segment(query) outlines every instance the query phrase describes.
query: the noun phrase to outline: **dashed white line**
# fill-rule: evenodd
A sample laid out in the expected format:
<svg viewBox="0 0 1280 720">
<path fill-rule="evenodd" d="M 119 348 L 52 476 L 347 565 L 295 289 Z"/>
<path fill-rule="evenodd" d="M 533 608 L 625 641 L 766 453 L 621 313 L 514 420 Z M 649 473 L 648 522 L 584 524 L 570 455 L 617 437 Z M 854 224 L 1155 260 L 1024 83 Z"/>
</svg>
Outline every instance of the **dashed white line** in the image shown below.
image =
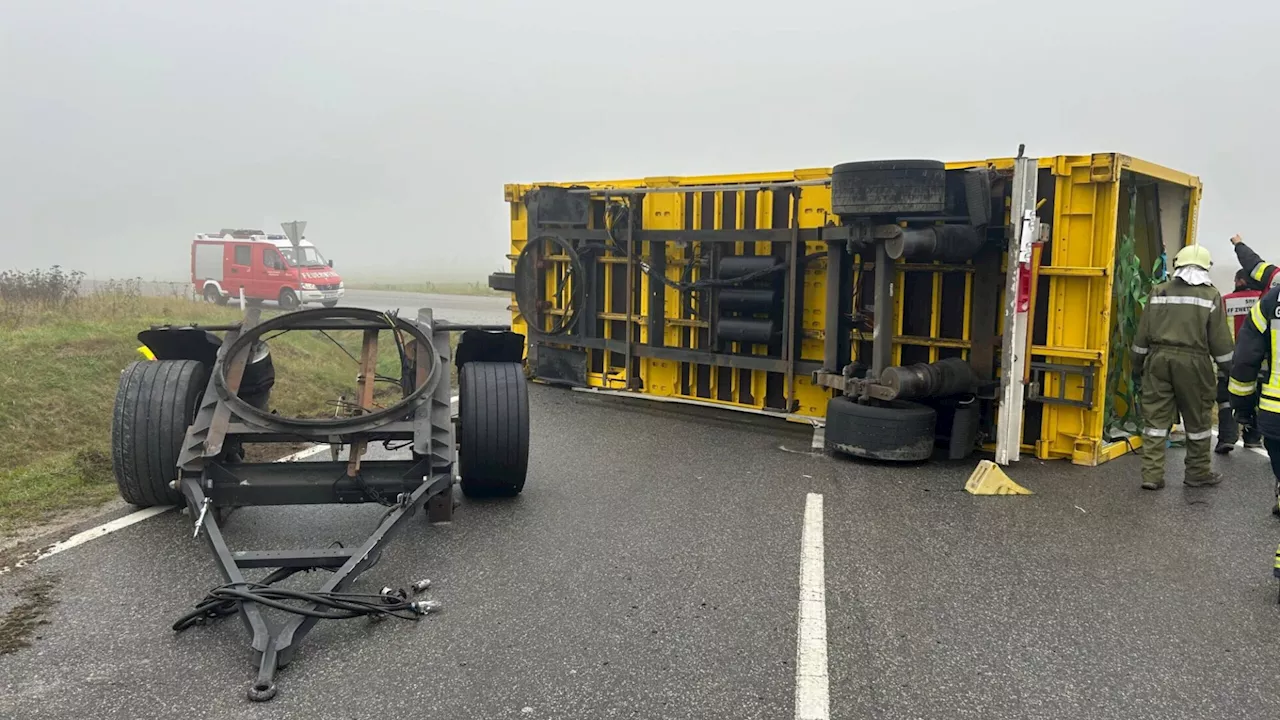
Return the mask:
<svg viewBox="0 0 1280 720">
<path fill-rule="evenodd" d="M 795 700 L 795 716 L 797 720 L 829 720 L 829 684 L 827 650 L 823 513 L 823 495 L 809 492 L 806 499 L 802 537 L 802 542 L 796 661 Z"/>
<path fill-rule="evenodd" d="M 816 425 L 814 427 L 811 445 L 812 449 L 820 450 L 824 449 L 825 430 L 824 426 Z"/>
</svg>

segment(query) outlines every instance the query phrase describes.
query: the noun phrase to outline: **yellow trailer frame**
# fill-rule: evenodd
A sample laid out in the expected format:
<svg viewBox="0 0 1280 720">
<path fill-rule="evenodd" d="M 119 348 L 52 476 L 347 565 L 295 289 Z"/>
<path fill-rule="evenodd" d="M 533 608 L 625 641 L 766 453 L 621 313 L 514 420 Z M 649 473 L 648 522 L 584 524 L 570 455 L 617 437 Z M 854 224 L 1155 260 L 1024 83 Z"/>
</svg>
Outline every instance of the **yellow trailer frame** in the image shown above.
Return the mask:
<svg viewBox="0 0 1280 720">
<path fill-rule="evenodd" d="M 514 330 L 526 335 L 531 375 L 538 379 L 650 397 L 780 415 L 797 421 L 820 422 L 833 391 L 816 383 L 813 374 L 829 356 L 833 293 L 829 287 L 829 236 L 841 221 L 831 210 L 830 168 L 809 168 L 783 172 L 648 178 L 597 182 L 513 184 L 504 187 L 510 213 L 512 274 L 536 275 L 537 318 L 543 329 L 576 322 L 582 332 L 565 335 L 533 333 L 518 303 L 512 305 Z M 1133 233 L 1144 267 L 1194 241 L 1201 186 L 1198 178 L 1119 153 L 1039 158 L 1037 212 L 1050 234 L 1033 259 L 1029 393 L 1023 416 L 1023 451 L 1042 459 L 1068 459 L 1079 465 L 1097 465 L 1141 445 L 1138 434 L 1108 441 L 1104 426 L 1108 402 L 1122 408 L 1132 401 L 1106 386 L 1114 322 L 1113 278 L 1118 234 Z M 1004 295 L 1002 278 L 994 286 L 972 263 L 896 263 L 892 307 L 886 319 L 892 324 L 892 363 L 898 365 L 961 357 L 971 361 L 976 337 L 982 354 L 991 353 L 1005 327 L 1001 313 L 990 317 L 989 294 Z M 795 340 L 779 349 L 738 342 L 727 348 L 713 348 L 707 334 L 713 321 L 678 286 L 707 276 L 706 258 L 719 242 L 727 254 L 773 254 L 805 269 L 789 274 L 784 330 Z M 547 233 L 573 236 L 574 242 L 625 243 L 638 253 L 595 251 L 584 265 L 549 241 L 533 269 L 517 267 L 532 235 L 540 241 Z M 544 187 L 568 190 L 579 220 L 572 231 L 541 222 L 530 201 Z M 1014 157 L 947 163 L 947 171 L 986 167 L 996 174 L 1012 172 Z M 625 204 L 640 222 L 628 222 L 625 231 L 609 228 L 609 205 Z M 848 281 L 858 294 L 873 265 L 856 256 Z M 848 338 L 853 358 L 865 354 L 869 333 L 854 328 Z M 728 230 L 743 233 L 737 242 L 713 232 Z"/>
</svg>

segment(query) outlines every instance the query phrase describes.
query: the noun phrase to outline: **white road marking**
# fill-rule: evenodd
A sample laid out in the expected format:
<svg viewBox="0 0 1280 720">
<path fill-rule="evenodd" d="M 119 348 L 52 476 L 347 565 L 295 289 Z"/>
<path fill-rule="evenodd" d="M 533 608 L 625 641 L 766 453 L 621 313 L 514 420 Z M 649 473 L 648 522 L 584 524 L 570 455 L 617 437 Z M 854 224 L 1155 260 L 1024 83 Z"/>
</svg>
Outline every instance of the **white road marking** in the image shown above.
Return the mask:
<svg viewBox="0 0 1280 720">
<path fill-rule="evenodd" d="M 1265 457 L 1269 458 L 1269 454 L 1265 448 L 1244 448 L 1247 450 Z M 1218 435 L 1218 431 L 1215 427 L 1213 434 L 1216 438 Z"/>
<path fill-rule="evenodd" d="M 137 511 L 120 518 L 76 534 L 67 539 L 25 555 L 12 565 L 0 568 L 0 576 L 14 569 L 21 568 L 112 533 L 173 509 L 174 506 L 155 506 Z"/>
<path fill-rule="evenodd" d="M 827 654 L 823 512 L 823 495 L 810 492 L 806 498 L 802 538 L 802 543 L 796 665 L 795 716 L 797 720 L 829 720 L 829 684 Z"/>
<path fill-rule="evenodd" d="M 280 458 L 274 462 L 291 462 L 305 459 L 318 454 L 331 448 L 329 444 L 316 444 L 302 450 Z"/>
<path fill-rule="evenodd" d="M 810 448 L 819 450 L 824 449 L 825 431 L 825 427 L 816 425 L 815 424 Z"/>
<path fill-rule="evenodd" d="M 329 450 L 330 444 L 316 444 L 294 453 L 277 459 L 276 462 L 291 462 L 303 460 Z M 459 396 L 455 395 L 450 398 L 451 408 L 457 405 L 459 400 Z"/>
<path fill-rule="evenodd" d="M 128 515 L 76 534 L 65 540 L 24 556 L 13 565 L 0 568 L 0 575 L 76 547 L 142 521 L 171 510 L 175 506 L 157 506 L 136 511 Z M 304 459 L 328 450 L 330 446 L 326 444 L 317 444 L 282 458 L 276 462 L 289 462 Z M 459 396 L 455 395 L 451 397 L 451 406 L 458 404 Z"/>
</svg>

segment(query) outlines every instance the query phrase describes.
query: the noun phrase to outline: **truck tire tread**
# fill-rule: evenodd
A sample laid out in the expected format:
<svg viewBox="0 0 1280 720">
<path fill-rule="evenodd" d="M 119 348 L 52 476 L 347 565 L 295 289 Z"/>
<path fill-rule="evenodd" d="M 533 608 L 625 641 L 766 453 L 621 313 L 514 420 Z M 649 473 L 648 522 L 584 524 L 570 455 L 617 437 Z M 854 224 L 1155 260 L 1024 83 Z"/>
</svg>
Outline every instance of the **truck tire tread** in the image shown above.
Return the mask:
<svg viewBox="0 0 1280 720">
<path fill-rule="evenodd" d="M 142 507 L 179 503 L 182 494 L 168 486 L 176 477 L 176 462 L 188 427 L 193 418 L 207 381 L 207 370 L 201 362 L 191 360 L 134 361 L 122 372 L 114 405 L 111 438 L 113 471 L 121 497 L 127 502 Z"/>
<path fill-rule="evenodd" d="M 468 497 L 515 496 L 523 490 L 527 473 L 529 444 L 529 410 L 526 380 L 520 363 L 471 362 L 463 365 L 459 373 L 459 444 L 458 453 L 462 492 Z"/>
<path fill-rule="evenodd" d="M 925 460 L 931 457 L 934 449 L 937 413 L 933 408 L 905 401 L 894 401 L 882 404 L 860 404 L 848 397 L 840 396 L 831 399 L 828 404 L 824 434 L 824 449 L 829 452 L 840 453 L 863 458 L 900 462 L 909 462 Z"/>
<path fill-rule="evenodd" d="M 875 216 L 941 213 L 945 207 L 946 184 L 944 163 L 930 160 L 887 160 L 853 162 L 836 165 L 831 172 L 831 200 L 832 212 L 840 216 Z"/>
</svg>

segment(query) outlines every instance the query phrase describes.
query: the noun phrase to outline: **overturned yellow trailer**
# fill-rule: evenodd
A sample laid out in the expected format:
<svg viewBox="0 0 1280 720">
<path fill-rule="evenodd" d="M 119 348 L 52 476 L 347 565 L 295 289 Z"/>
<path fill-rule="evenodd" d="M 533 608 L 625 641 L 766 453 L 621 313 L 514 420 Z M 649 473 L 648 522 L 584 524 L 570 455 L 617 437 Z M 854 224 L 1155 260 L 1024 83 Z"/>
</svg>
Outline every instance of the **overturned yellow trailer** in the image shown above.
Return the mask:
<svg viewBox="0 0 1280 720">
<path fill-rule="evenodd" d="M 540 381 L 824 422 L 830 449 L 886 460 L 919 460 L 941 449 L 954 459 L 986 446 L 1004 463 L 1025 453 L 1094 466 L 1138 446 L 1126 350 L 1147 288 L 1162 275 L 1162 261 L 1195 239 L 1199 178 L 1118 153 L 1037 158 L 1017 157 L 946 163 L 914 160 L 872 161 L 780 172 L 505 186 L 511 225 L 510 272 L 491 276 L 490 286 L 512 292 L 515 329 L 527 337 L 527 372 Z"/>
</svg>

